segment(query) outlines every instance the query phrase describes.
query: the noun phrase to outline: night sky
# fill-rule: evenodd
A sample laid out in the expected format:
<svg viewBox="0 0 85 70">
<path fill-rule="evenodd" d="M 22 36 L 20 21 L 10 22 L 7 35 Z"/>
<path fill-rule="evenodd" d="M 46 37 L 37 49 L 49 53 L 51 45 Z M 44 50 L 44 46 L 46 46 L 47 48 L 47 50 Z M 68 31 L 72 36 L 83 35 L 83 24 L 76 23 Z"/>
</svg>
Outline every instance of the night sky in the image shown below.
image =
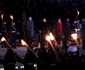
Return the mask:
<svg viewBox="0 0 85 70">
<path fill-rule="evenodd" d="M 74 19 L 76 15 L 76 11 L 79 10 L 81 14 L 80 14 L 79 18 L 84 17 L 85 16 L 84 13 L 85 9 L 85 5 L 83 0 L 0 0 L 0 9 L 4 11 L 3 12 L 7 13 L 8 14 L 13 14 L 16 18 L 17 19 L 21 19 L 21 16 L 24 10 L 26 13 L 26 17 L 32 16 L 34 19 L 34 20 L 38 20 L 43 18 L 44 17 L 48 18 L 49 19 L 56 19 L 58 17 L 62 17 L 64 19 L 68 17 L 71 17 L 69 18 Z"/>
</svg>

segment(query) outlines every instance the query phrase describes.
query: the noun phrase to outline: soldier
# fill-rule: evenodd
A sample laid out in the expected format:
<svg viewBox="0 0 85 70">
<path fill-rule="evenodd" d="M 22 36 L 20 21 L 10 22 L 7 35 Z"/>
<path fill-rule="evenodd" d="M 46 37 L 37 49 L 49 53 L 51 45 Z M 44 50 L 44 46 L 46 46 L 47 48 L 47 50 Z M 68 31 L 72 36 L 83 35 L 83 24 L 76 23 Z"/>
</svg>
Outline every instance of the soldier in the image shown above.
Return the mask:
<svg viewBox="0 0 85 70">
<path fill-rule="evenodd" d="M 12 23 L 10 30 L 10 34 L 11 32 L 10 37 L 10 41 L 12 45 L 13 48 L 16 48 L 16 32 L 15 23 Z"/>
<path fill-rule="evenodd" d="M 4 61 L 4 70 L 15 70 L 15 65 L 16 61 L 18 61 L 22 63 L 23 63 L 21 58 L 14 52 L 12 50 L 12 48 L 11 50 L 8 46 L 7 49 L 7 53 L 5 54 Z"/>
<path fill-rule="evenodd" d="M 28 49 L 23 61 L 24 65 L 24 70 L 35 70 L 34 65 L 36 63 L 36 59 L 34 54 Z M 33 46 L 29 46 L 32 48 L 33 48 Z"/>
<path fill-rule="evenodd" d="M 45 49 L 48 47 L 44 44 L 46 43 L 42 41 L 41 43 L 41 47 L 38 52 L 38 55 L 41 61 L 38 61 L 38 70 L 48 70 L 48 64 L 47 59 L 48 61 L 47 56 L 47 51 L 49 50 Z"/>
<path fill-rule="evenodd" d="M 1 33 L 3 34 L 0 34 L 6 38 L 7 36 L 6 37 L 7 31 L 7 24 L 6 26 L 7 22 L 3 22 L 2 26 L 1 27 Z M 4 41 L 2 44 L 2 48 L 5 47 L 6 47 L 6 43 Z"/>
</svg>

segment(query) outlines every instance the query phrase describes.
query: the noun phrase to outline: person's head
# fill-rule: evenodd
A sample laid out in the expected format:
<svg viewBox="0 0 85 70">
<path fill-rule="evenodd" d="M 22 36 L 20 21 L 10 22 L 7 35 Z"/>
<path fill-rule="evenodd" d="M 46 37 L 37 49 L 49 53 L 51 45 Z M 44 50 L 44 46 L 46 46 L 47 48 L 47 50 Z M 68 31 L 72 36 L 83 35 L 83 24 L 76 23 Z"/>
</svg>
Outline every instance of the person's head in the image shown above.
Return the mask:
<svg viewBox="0 0 85 70">
<path fill-rule="evenodd" d="M 43 18 L 43 22 L 46 22 L 46 18 Z"/>
<path fill-rule="evenodd" d="M 76 19 L 74 22 L 75 23 L 77 23 Z"/>
<path fill-rule="evenodd" d="M 85 22 L 85 18 L 83 18 L 82 21 Z"/>
<path fill-rule="evenodd" d="M 77 20 L 76 23 L 80 23 L 80 20 Z"/>
<path fill-rule="evenodd" d="M 12 23 L 12 26 L 15 26 L 15 23 Z"/>
<path fill-rule="evenodd" d="M 5 25 L 8 23 L 5 21 L 2 23 Z"/>
<path fill-rule="evenodd" d="M 32 21 L 32 17 L 30 15 L 29 20 Z"/>
<path fill-rule="evenodd" d="M 69 19 L 69 18 L 67 18 L 66 20 L 68 23 Z"/>
<path fill-rule="evenodd" d="M 61 18 L 59 18 L 58 21 L 61 22 Z"/>
</svg>

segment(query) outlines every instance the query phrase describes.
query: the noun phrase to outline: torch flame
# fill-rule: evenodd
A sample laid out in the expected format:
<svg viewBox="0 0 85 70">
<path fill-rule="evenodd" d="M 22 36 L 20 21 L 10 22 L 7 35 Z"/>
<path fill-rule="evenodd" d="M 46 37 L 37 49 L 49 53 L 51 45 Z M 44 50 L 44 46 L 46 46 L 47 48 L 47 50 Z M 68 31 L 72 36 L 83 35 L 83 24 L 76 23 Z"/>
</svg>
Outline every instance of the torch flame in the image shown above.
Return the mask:
<svg viewBox="0 0 85 70">
<path fill-rule="evenodd" d="M 3 36 L 1 39 L 2 42 L 6 40 Z"/>
<path fill-rule="evenodd" d="M 13 16 L 11 15 L 10 16 L 10 17 L 13 21 Z"/>
<path fill-rule="evenodd" d="M 77 9 L 77 13 L 79 16 L 80 13 Z"/>
<path fill-rule="evenodd" d="M 77 38 L 77 34 L 75 33 L 71 35 L 72 37 L 72 38 L 76 40 Z"/>
<path fill-rule="evenodd" d="M 21 40 L 22 45 L 26 45 L 27 47 L 27 43 L 23 40 Z"/>
<path fill-rule="evenodd" d="M 46 36 L 46 38 L 45 39 L 50 42 L 50 36 Z"/>
<path fill-rule="evenodd" d="M 52 33 L 50 31 L 50 39 L 53 40 L 54 40 L 54 37 Z"/>
<path fill-rule="evenodd" d="M 1 19 L 3 19 L 3 13 L 1 16 Z"/>
</svg>

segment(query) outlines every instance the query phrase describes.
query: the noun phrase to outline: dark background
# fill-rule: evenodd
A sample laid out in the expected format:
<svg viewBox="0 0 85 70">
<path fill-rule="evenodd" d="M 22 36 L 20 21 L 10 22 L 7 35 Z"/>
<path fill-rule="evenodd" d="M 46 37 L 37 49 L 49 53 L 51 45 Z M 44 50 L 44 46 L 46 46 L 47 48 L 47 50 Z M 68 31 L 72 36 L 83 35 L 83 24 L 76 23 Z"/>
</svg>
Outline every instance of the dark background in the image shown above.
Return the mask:
<svg viewBox="0 0 85 70">
<path fill-rule="evenodd" d="M 30 15 L 31 16 L 32 16 L 34 21 L 35 21 L 36 24 L 35 25 L 37 30 L 39 26 L 38 23 L 41 22 L 42 18 L 44 18 L 44 17 L 48 19 L 46 20 L 50 20 L 49 23 L 54 26 L 53 27 L 54 29 L 55 25 L 56 24 L 54 24 L 57 18 L 61 17 L 63 23 L 64 20 L 66 20 L 66 18 L 70 18 L 71 22 L 73 23 L 73 22 L 77 15 L 77 10 L 79 10 L 80 14 L 78 17 L 80 20 L 85 17 L 85 0 L 0 0 L 0 11 L 1 15 L 3 12 L 4 17 L 4 21 L 5 21 L 9 22 L 10 20 L 9 15 L 13 15 L 14 16 L 14 20 L 16 23 L 18 31 L 19 30 L 21 30 L 22 26 L 22 21 L 23 23 L 22 15 L 24 11 L 26 16 L 26 21 Z"/>
<path fill-rule="evenodd" d="M 85 17 L 85 13 L 84 15 L 85 9 L 85 4 L 84 0 L 0 0 L 0 8 L 4 13 L 11 14 L 15 14 L 13 15 L 17 18 L 15 19 L 20 19 L 23 11 L 27 12 L 26 13 L 26 15 L 27 17 L 31 15 L 32 17 L 33 15 L 33 19 L 36 20 L 43 19 L 41 18 L 45 17 L 49 19 L 56 19 L 58 17 L 66 18 L 69 17 L 73 19 L 75 18 L 76 14 L 76 10 L 79 10 L 80 11 L 80 15 L 79 18 Z"/>
</svg>

